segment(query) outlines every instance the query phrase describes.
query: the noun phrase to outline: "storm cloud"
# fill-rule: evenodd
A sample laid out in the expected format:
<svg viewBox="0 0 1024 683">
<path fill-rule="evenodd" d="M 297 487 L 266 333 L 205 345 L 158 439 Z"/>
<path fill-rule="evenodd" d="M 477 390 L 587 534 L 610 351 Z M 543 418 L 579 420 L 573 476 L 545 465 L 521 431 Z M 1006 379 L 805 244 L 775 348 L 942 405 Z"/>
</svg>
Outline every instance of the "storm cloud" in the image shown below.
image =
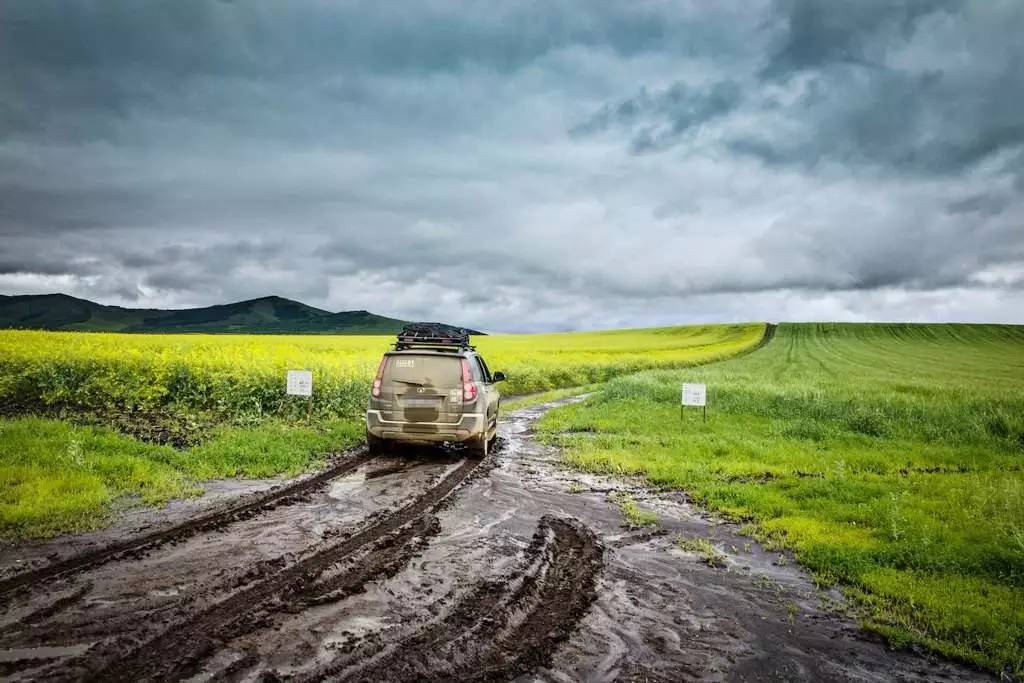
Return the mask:
<svg viewBox="0 0 1024 683">
<path fill-rule="evenodd" d="M 57 2 L 25 0 L 0 7 L 0 293 L 64 292 L 113 304 L 152 307 L 205 305 L 278 293 L 330 310 L 365 309 L 394 317 L 448 320 L 486 329 L 516 331 L 734 320 L 953 320 L 1024 322 L 1024 116 L 1024 5 L 1015 0 L 824 3 L 819 0 L 589 3 L 583 0 L 514 5 L 436 0 L 428 3 L 135 1 Z"/>
</svg>

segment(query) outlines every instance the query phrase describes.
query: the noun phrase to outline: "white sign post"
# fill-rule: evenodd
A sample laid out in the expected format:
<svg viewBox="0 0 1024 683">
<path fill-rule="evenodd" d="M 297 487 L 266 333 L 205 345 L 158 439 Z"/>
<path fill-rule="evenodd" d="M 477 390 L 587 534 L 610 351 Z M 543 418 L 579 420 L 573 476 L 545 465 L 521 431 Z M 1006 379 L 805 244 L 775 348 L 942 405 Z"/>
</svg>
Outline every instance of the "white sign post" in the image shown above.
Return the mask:
<svg viewBox="0 0 1024 683">
<path fill-rule="evenodd" d="M 702 407 L 703 411 L 703 418 L 706 423 L 707 388 L 705 383 L 682 383 L 682 390 L 680 416 L 683 417 L 683 410 L 685 406 L 691 406 Z"/>
<path fill-rule="evenodd" d="M 286 395 L 294 395 L 307 397 L 307 419 L 311 418 L 313 385 L 312 372 L 307 370 L 287 370 Z"/>
</svg>

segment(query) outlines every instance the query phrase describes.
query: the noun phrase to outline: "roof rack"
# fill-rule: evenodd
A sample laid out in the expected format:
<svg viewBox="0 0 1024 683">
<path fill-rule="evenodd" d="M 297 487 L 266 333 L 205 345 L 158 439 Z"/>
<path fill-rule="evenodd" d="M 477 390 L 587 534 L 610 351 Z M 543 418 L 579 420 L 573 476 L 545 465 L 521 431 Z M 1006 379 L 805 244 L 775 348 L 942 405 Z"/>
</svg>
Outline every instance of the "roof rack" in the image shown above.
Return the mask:
<svg viewBox="0 0 1024 683">
<path fill-rule="evenodd" d="M 395 350 L 399 351 L 412 348 L 435 348 L 447 350 L 474 349 L 469 343 L 469 334 L 468 330 L 440 323 L 411 323 L 404 326 L 402 331 L 398 335 L 398 339 L 395 345 Z"/>
</svg>

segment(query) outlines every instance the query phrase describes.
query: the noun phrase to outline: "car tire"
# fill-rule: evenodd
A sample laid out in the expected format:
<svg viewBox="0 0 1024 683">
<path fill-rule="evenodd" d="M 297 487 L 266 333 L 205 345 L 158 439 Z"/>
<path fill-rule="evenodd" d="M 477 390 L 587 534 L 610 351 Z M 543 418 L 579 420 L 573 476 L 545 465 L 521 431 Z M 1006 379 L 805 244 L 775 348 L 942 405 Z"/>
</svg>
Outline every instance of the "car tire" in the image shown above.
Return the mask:
<svg viewBox="0 0 1024 683">
<path fill-rule="evenodd" d="M 488 456 L 490 448 L 490 442 L 487 437 L 486 433 L 479 438 L 471 442 L 469 450 L 474 457 L 485 458 Z"/>
<path fill-rule="evenodd" d="M 375 436 L 367 431 L 366 438 L 367 446 L 369 454 L 374 455 L 380 455 L 386 453 L 388 449 L 388 442 L 384 439 Z"/>
</svg>

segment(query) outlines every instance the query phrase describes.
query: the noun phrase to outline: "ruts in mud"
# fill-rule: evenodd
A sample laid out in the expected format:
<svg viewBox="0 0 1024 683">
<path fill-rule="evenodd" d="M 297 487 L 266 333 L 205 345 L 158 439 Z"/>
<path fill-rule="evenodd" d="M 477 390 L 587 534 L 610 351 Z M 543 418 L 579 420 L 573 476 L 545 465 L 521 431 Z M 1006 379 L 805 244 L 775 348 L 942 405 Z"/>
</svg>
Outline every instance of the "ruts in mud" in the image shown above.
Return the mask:
<svg viewBox="0 0 1024 683">
<path fill-rule="evenodd" d="M 92 547 L 17 571 L 18 547 L 0 550 L 2 609 L 0 613 L 0 677 L 11 680 L 283 680 L 397 681 L 406 680 L 728 680 L 978 680 L 984 674 L 952 663 L 892 649 L 864 635 L 851 619 L 824 605 L 816 587 L 798 568 L 694 508 L 679 494 L 652 492 L 638 483 L 584 475 L 561 468 L 558 453 L 532 439 L 531 425 L 550 405 L 511 412 L 501 424 L 501 446 L 485 460 L 473 460 L 456 450 L 410 448 L 376 458 L 358 450 L 339 457 L 321 473 L 168 520 L 126 537 L 116 529 L 94 535 Z M 612 498 L 624 490 L 659 516 L 656 528 L 628 530 Z M 720 565 L 710 566 L 672 542 L 678 536 L 709 538 L 724 554 Z M 38 558 L 62 548 L 59 541 L 32 549 Z"/>
<path fill-rule="evenodd" d="M 373 680 L 502 680 L 547 664 L 556 646 L 570 636 L 577 622 L 596 597 L 596 581 L 602 565 L 602 548 L 593 533 L 574 520 L 543 517 L 532 542 L 515 569 L 506 576 L 481 582 L 470 589 L 442 617 L 402 637 L 394 634 L 384 642 L 375 642 L 300 679 L 305 681 L 330 680 L 358 681 Z"/>
</svg>

